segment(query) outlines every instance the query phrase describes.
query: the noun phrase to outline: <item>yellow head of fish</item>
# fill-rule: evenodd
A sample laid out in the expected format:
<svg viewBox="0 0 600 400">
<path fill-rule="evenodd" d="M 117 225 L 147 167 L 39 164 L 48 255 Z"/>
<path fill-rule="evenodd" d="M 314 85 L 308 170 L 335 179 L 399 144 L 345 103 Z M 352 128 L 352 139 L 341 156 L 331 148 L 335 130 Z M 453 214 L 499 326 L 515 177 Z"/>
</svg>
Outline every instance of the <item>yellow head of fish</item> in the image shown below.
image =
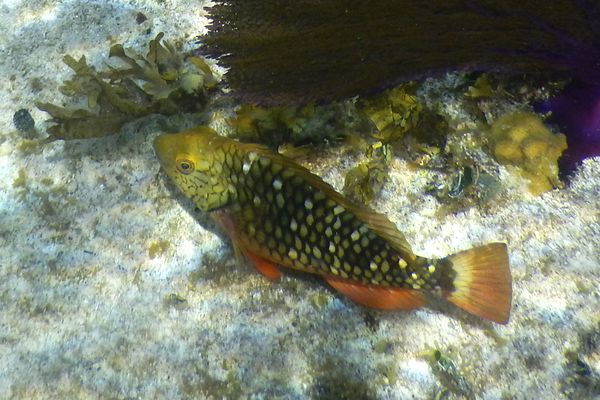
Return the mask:
<svg viewBox="0 0 600 400">
<path fill-rule="evenodd" d="M 229 201 L 231 191 L 227 183 L 227 178 L 224 173 L 224 159 L 223 138 L 217 135 L 211 128 L 200 127 L 196 129 L 175 134 L 165 134 L 156 138 L 154 142 L 154 149 L 164 170 L 181 191 L 195 202 L 196 206 L 205 211 L 209 211 L 226 205 Z"/>
</svg>

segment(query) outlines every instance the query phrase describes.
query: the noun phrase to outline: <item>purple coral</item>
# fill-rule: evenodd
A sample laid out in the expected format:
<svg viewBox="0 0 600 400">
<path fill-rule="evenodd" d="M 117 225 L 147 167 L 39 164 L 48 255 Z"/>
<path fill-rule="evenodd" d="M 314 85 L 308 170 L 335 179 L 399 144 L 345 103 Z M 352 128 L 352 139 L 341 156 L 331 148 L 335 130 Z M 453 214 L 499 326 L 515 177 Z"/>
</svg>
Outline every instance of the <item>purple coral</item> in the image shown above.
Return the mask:
<svg viewBox="0 0 600 400">
<path fill-rule="evenodd" d="M 543 112 L 551 112 L 550 122 L 556 124 L 567 137 L 568 149 L 564 152 L 560 162 L 562 171 L 567 173 L 573 171 L 580 161 L 589 157 L 600 155 L 600 85 L 596 85 L 577 81 L 572 83 L 560 94 L 538 105 L 537 110 Z"/>
</svg>

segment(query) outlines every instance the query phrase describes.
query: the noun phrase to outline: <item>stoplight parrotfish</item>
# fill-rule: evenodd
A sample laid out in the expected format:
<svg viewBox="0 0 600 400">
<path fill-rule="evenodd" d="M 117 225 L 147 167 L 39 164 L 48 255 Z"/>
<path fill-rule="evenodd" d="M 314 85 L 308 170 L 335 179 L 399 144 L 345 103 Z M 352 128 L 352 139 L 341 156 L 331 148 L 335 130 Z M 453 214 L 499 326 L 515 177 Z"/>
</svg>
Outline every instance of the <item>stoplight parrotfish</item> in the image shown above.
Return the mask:
<svg viewBox="0 0 600 400">
<path fill-rule="evenodd" d="M 220 136 L 210 128 L 201 127 L 181 133 L 160 135 L 153 144 L 162 167 L 178 188 L 202 210 L 209 213 L 229 236 L 235 248 L 257 267 L 259 271 L 272 280 L 280 278 L 280 267 L 320 275 L 335 289 L 357 303 L 367 307 L 386 310 L 410 310 L 426 305 L 430 296 L 438 296 L 479 317 L 503 324 L 508 322 L 511 307 L 512 285 L 506 244 L 491 243 L 439 259 L 432 259 L 415 255 L 402 233 L 383 215 L 348 200 L 320 178 L 290 159 L 257 144 L 245 144 Z"/>
</svg>

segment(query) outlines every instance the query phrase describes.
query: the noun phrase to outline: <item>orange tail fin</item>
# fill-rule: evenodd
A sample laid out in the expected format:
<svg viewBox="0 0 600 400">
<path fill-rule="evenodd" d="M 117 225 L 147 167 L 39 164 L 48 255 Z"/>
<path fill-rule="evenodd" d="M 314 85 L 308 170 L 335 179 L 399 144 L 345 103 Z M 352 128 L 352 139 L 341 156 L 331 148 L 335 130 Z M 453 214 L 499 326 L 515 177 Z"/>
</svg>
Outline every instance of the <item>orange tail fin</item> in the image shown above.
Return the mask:
<svg viewBox="0 0 600 400">
<path fill-rule="evenodd" d="M 509 267 L 507 247 L 505 243 L 493 243 L 457 253 L 446 258 L 456 274 L 454 281 L 454 290 L 446 295 L 447 300 L 466 311 L 479 317 L 503 324 L 508 322 L 510 314 L 512 295 L 512 280 Z"/>
</svg>

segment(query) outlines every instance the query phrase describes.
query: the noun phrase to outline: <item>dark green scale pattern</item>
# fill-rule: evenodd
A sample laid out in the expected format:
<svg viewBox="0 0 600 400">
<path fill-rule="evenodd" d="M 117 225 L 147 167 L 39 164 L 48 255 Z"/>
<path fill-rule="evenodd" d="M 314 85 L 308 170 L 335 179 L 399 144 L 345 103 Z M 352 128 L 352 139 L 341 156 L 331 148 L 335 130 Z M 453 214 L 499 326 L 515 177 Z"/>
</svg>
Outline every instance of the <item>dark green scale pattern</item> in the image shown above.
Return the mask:
<svg viewBox="0 0 600 400">
<path fill-rule="evenodd" d="M 327 197 L 325 193 L 311 186 L 292 168 L 288 168 L 266 155 L 253 152 L 248 153 L 239 148 L 231 147 L 222 153 L 225 159 L 217 161 L 230 171 L 233 203 L 231 208 L 234 220 L 252 249 L 260 249 L 259 255 L 284 266 L 304 271 L 339 277 L 367 284 L 424 289 L 432 289 L 438 286 L 440 279 L 446 280 L 439 260 L 432 260 L 418 257 L 409 264 L 379 236 L 350 212 Z"/>
</svg>

